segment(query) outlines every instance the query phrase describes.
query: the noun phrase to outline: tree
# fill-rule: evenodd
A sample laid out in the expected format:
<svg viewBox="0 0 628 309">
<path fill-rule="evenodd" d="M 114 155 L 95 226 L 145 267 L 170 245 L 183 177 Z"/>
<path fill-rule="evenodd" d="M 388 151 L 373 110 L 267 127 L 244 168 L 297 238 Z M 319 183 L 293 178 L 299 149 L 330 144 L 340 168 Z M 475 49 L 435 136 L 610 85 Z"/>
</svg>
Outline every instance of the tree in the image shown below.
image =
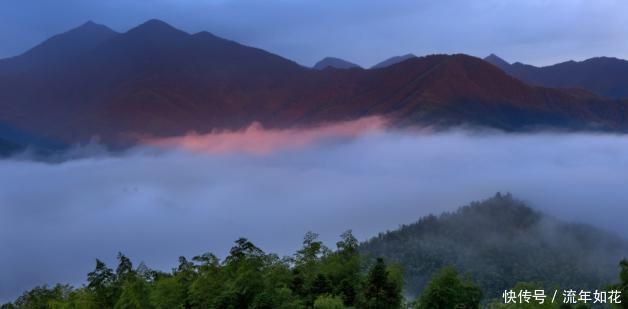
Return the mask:
<svg viewBox="0 0 628 309">
<path fill-rule="evenodd" d="M 363 274 L 363 261 L 358 251 L 358 242 L 350 230 L 341 234 L 341 240 L 336 243 L 337 250 L 326 255 L 322 261 L 321 270 L 330 280 L 333 287 L 334 295 L 338 295 L 343 299 L 344 305 L 350 307 L 354 306 L 359 291 L 361 287 Z"/>
<path fill-rule="evenodd" d="M 343 304 L 343 300 L 337 296 L 325 295 L 319 295 L 321 296 L 317 297 L 314 303 L 313 308 L 316 309 L 341 309 L 345 308 Z"/>
<path fill-rule="evenodd" d="M 327 291 L 329 288 L 329 283 L 321 272 L 321 259 L 327 251 L 327 249 L 322 242 L 318 240 L 318 234 L 311 232 L 307 232 L 304 237 L 302 247 L 294 255 L 293 279 L 291 281 L 290 285 L 295 294 L 299 295 L 305 302 L 308 307 L 313 305 L 314 300 L 318 296 L 321 289 Z"/>
<path fill-rule="evenodd" d="M 612 287 L 612 288 L 621 292 L 621 304 L 616 304 L 615 307 L 624 309 L 628 308 L 628 260 L 624 259 L 619 262 L 620 271 L 619 278 L 620 282 Z"/>
<path fill-rule="evenodd" d="M 66 300 L 73 289 L 68 285 L 57 284 L 53 288 L 49 288 L 46 286 L 39 286 L 23 294 L 16 300 L 14 304 L 16 308 L 31 308 L 35 309 L 42 308 L 50 308 L 53 304 L 61 302 Z"/>
<path fill-rule="evenodd" d="M 225 281 L 227 280 L 222 280 L 218 270 L 215 272 L 202 272 L 199 276 L 190 286 L 190 300 L 194 307 L 201 308 L 208 308 L 215 307 L 214 305 L 224 289 Z"/>
<path fill-rule="evenodd" d="M 193 256 L 192 261 L 196 262 L 195 268 L 201 273 L 210 269 L 216 269 L 219 265 L 220 262 L 218 258 L 214 254 L 210 253 L 204 253 L 202 254 L 197 256 Z"/>
<path fill-rule="evenodd" d="M 197 269 L 193 262 L 189 262 L 184 256 L 179 256 L 179 265 L 177 269 L 173 270 L 174 277 L 177 282 L 177 295 L 181 298 L 183 302 L 183 306 L 187 308 L 191 306 L 191 300 L 188 292 L 191 284 L 195 281 L 198 276 Z"/>
<path fill-rule="evenodd" d="M 185 293 L 185 289 L 175 277 L 170 276 L 158 279 L 154 286 L 150 295 L 150 300 L 154 307 L 158 309 L 177 308 L 185 308 L 186 297 Z"/>
<path fill-rule="evenodd" d="M 402 302 L 401 287 L 400 283 L 391 275 L 382 258 L 377 258 L 376 262 L 368 274 L 366 286 L 364 291 L 365 305 L 366 308 L 382 309 L 391 308 L 399 308 Z"/>
<path fill-rule="evenodd" d="M 94 271 L 88 273 L 87 278 L 88 283 L 87 288 L 90 292 L 94 294 L 94 300 L 98 305 L 99 307 L 108 308 L 112 308 L 117 299 L 118 291 L 117 287 L 114 284 L 116 280 L 116 275 L 114 274 L 112 269 L 108 268 L 105 263 L 98 259 L 96 259 L 96 266 Z"/>
<path fill-rule="evenodd" d="M 319 273 L 320 274 L 317 274 L 312 284 L 311 289 L 310 291 L 312 295 L 316 296 L 331 293 L 332 291 L 332 286 L 331 282 L 327 276 L 323 274 Z"/>
<path fill-rule="evenodd" d="M 415 304 L 414 308 L 478 308 L 483 295 L 482 289 L 469 279 L 464 279 L 460 277 L 456 269 L 449 267 L 445 267 L 438 271 L 432 278 L 418 300 Z"/>
<path fill-rule="evenodd" d="M 348 230 L 341 234 L 341 241 L 336 243 L 338 252 L 343 255 L 349 256 L 353 256 L 357 251 L 359 244 L 358 240 L 353 235 L 351 230 Z"/>
<path fill-rule="evenodd" d="M 60 302 L 56 302 L 52 308 L 59 309 L 99 309 L 104 307 L 99 306 L 95 299 L 94 294 L 90 292 L 88 288 L 82 288 L 73 291 L 68 295 L 67 299 Z"/>
<path fill-rule="evenodd" d="M 122 286 L 122 292 L 114 307 L 116 309 L 148 309 L 152 308 L 150 300 L 150 288 L 146 281 L 136 276 L 130 275 L 125 277 L 126 278 Z"/>
<path fill-rule="evenodd" d="M 343 233 L 335 251 L 326 249 L 313 232 L 305 235 L 302 248 L 293 256 L 281 258 L 275 254 L 267 254 L 243 237 L 237 240 L 224 261 L 209 253 L 196 256 L 190 262 L 184 257 L 179 257 L 178 265 L 168 273 L 152 270 L 143 263 L 134 269 L 131 260 L 120 252 L 117 256 L 117 267 L 114 271 L 97 258 L 95 269 L 87 274 L 87 285 L 76 290 L 68 285 L 58 285 L 53 288 L 39 287 L 25 293 L 13 303 L 2 305 L 1 309 L 28 309 L 32 308 L 81 309 L 113 308 L 117 309 L 154 308 L 254 308 L 258 309 L 343 308 L 398 308 L 401 303 L 401 272 L 393 265 L 386 266 L 382 259 L 378 259 L 369 272 L 364 271 L 367 265 L 358 252 L 358 242 L 349 231 Z"/>
<path fill-rule="evenodd" d="M 228 257 L 227 257 L 225 261 L 227 264 L 231 263 L 238 262 L 244 259 L 254 257 L 260 257 L 265 254 L 262 250 L 257 247 L 251 242 L 244 238 L 240 238 L 235 241 L 236 245 L 230 249 L 230 253 Z"/>
<path fill-rule="evenodd" d="M 116 269 L 116 277 L 117 281 L 122 282 L 126 281 L 130 276 L 134 275 L 133 267 L 132 264 L 131 260 L 120 252 L 117 254 L 118 265 Z"/>
<path fill-rule="evenodd" d="M 315 264 L 320 259 L 321 255 L 325 253 L 327 249 L 322 242 L 318 240 L 318 234 L 317 234 L 310 231 L 305 234 L 302 247 L 295 255 L 295 261 L 298 267 L 301 265 L 306 266 L 310 264 Z"/>
<path fill-rule="evenodd" d="M 236 241 L 235 246 L 231 248 L 229 256 L 225 259 L 225 263 L 220 268 L 218 274 L 219 282 L 215 282 L 210 276 L 207 283 L 220 284 L 220 289 L 216 292 L 209 293 L 214 297 L 210 300 L 215 307 L 238 308 L 246 308 L 250 307 L 254 300 L 264 289 L 264 280 L 263 275 L 267 261 L 266 256 L 263 251 L 245 238 L 241 238 Z"/>
</svg>

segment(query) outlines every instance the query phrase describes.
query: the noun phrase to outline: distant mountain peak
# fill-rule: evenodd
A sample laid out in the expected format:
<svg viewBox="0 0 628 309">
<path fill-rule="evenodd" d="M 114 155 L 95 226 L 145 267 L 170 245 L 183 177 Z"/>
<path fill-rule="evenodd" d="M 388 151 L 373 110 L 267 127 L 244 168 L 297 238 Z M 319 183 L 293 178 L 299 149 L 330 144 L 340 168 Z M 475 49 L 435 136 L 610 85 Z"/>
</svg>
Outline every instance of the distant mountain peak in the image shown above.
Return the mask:
<svg viewBox="0 0 628 309">
<path fill-rule="evenodd" d="M 57 37 L 62 36 L 76 35 L 83 36 L 89 36 L 93 35 L 104 36 L 112 36 L 118 34 L 108 27 L 104 25 L 96 23 L 90 20 L 77 27 L 57 36 Z"/>
<path fill-rule="evenodd" d="M 199 31 L 201 32 L 194 33 L 193 36 L 199 37 L 214 38 L 218 38 L 217 36 L 210 32 L 206 31 Z"/>
<path fill-rule="evenodd" d="M 43 42 L 27 51 L 21 55 L 14 57 L 18 62 L 23 61 L 27 64 L 21 67 L 26 68 L 37 65 L 44 62 L 55 62 L 61 59 L 69 59 L 76 55 L 88 50 L 109 39 L 119 34 L 104 25 L 97 24 L 90 20 L 75 28 L 51 37 Z"/>
<path fill-rule="evenodd" d="M 500 57 L 493 53 L 490 54 L 490 55 L 484 58 L 485 61 L 494 65 L 502 69 L 504 69 L 512 65 Z"/>
<path fill-rule="evenodd" d="M 160 27 L 164 27 L 175 28 L 172 26 L 166 22 L 159 19 L 153 18 L 139 25 L 142 26 L 147 26 Z"/>
<path fill-rule="evenodd" d="M 161 20 L 157 19 L 151 19 L 129 30 L 127 33 L 147 33 L 166 34 L 170 33 L 172 34 L 176 33 L 177 34 L 187 34 L 187 33 Z"/>
<path fill-rule="evenodd" d="M 327 68 L 329 67 L 338 69 L 342 69 L 361 68 L 359 65 L 353 63 L 339 58 L 333 57 L 325 57 L 325 58 L 316 63 L 313 68 L 318 70 L 322 70 Z"/>
<path fill-rule="evenodd" d="M 71 29 L 68 31 L 64 33 L 62 33 L 56 36 L 62 36 L 66 34 L 68 34 L 80 32 L 80 33 L 87 32 L 107 32 L 112 34 L 117 33 L 105 25 L 104 25 L 96 23 L 91 20 L 89 20 L 75 28 Z"/>
<path fill-rule="evenodd" d="M 371 69 L 379 69 L 387 67 L 404 61 L 409 59 L 416 58 L 416 55 L 412 54 L 413 53 L 408 53 L 408 54 L 397 56 L 392 57 L 378 63 L 371 67 Z"/>
<path fill-rule="evenodd" d="M 507 73 L 516 78 L 521 80 L 526 83 L 533 85 L 556 88 L 581 88 L 597 94 L 616 99 L 623 99 L 628 98 L 628 61 L 620 58 L 600 56 L 578 61 L 570 60 L 550 65 L 541 66 L 537 66 L 516 62 L 506 69 L 501 68 Z"/>
</svg>

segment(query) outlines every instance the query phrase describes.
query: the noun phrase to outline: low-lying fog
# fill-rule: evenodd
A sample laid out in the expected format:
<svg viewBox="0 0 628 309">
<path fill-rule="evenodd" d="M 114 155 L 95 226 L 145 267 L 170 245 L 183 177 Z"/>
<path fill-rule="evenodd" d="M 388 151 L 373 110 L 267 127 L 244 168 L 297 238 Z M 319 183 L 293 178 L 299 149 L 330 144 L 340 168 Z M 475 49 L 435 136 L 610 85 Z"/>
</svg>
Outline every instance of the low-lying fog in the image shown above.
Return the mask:
<svg viewBox="0 0 628 309">
<path fill-rule="evenodd" d="M 586 222 L 627 236 L 628 192 L 628 136 L 614 135 L 546 133 L 517 135 L 458 131 L 439 133 L 382 131 L 366 125 L 367 130 L 349 130 L 319 135 L 305 132 L 267 132 L 254 127 L 255 139 L 240 137 L 246 145 L 262 143 L 272 134 L 275 141 L 261 152 L 242 146 L 242 141 L 227 147 L 189 147 L 215 142 L 212 136 L 187 137 L 185 143 L 177 140 L 159 141 L 123 154 L 110 155 L 103 153 L 53 164 L 18 158 L 0 160 L 0 301 L 7 301 L 36 285 L 63 282 L 81 284 L 99 256 L 113 268 L 116 253 L 121 250 L 136 263 L 143 261 L 150 267 L 167 270 L 176 265 L 178 255 L 190 256 L 209 251 L 223 256 L 240 235 L 248 238 L 265 250 L 287 255 L 297 249 L 305 231 L 316 231 L 332 247 L 340 233 L 351 228 L 361 241 L 404 223 L 411 223 L 426 214 L 452 210 L 471 201 L 486 198 L 499 191 L 508 192 L 559 218 Z M 307 143 L 277 142 L 284 138 L 298 141 L 302 135 Z M 223 141 L 232 140 L 216 134 Z"/>
</svg>

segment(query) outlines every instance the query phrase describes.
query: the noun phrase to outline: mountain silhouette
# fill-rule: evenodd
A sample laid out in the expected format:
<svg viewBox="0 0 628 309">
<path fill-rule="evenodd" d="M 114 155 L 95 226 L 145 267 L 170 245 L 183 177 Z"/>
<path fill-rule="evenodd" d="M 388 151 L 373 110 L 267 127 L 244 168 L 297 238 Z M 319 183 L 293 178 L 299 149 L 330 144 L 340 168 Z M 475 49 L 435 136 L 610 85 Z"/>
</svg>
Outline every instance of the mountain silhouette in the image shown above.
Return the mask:
<svg viewBox="0 0 628 309">
<path fill-rule="evenodd" d="M 52 37 L 40 44 L 20 55 L 15 57 L 0 60 L 0 66 L 3 70 L 0 73 L 12 70 L 25 71 L 39 66 L 54 65 L 64 65 L 66 61 L 71 61 L 74 57 L 82 54 L 92 49 L 103 42 L 117 35 L 117 33 L 105 26 L 94 23 L 90 21 L 78 27 L 67 32 Z"/>
<path fill-rule="evenodd" d="M 371 69 L 378 69 L 387 67 L 404 61 L 410 59 L 415 58 L 417 57 L 413 54 L 408 54 L 400 56 L 395 56 L 378 63 L 371 67 Z"/>
<path fill-rule="evenodd" d="M 21 56 L 0 60 L 0 122 L 47 139 L 73 143 L 97 136 L 104 142 L 113 145 L 133 144 L 138 135 L 171 136 L 194 131 L 202 133 L 214 130 L 243 128 L 256 121 L 269 128 L 308 126 L 375 115 L 385 116 L 396 126 L 416 125 L 442 127 L 461 125 L 487 126 L 512 131 L 543 127 L 626 131 L 626 104 L 603 98 L 581 90 L 553 89 L 526 85 L 481 59 L 461 54 L 414 57 L 394 65 L 375 70 L 313 70 L 274 54 L 204 32 L 189 34 L 158 20 L 151 20 L 123 33 L 115 33 L 102 26 L 89 23 L 47 41 Z M 85 39 L 84 32 L 100 33 L 98 38 Z M 53 55 L 38 50 L 58 50 Z"/>
<path fill-rule="evenodd" d="M 333 57 L 326 57 L 315 64 L 313 68 L 318 70 L 322 70 L 327 68 L 329 67 L 339 69 L 343 69 L 360 68 L 360 66 L 358 65 L 342 59 Z"/>
<path fill-rule="evenodd" d="M 396 230 L 380 234 L 361 245 L 361 251 L 374 256 L 380 256 L 404 266 L 404 276 L 408 291 L 418 293 L 424 289 L 433 274 L 442 267 L 452 266 L 472 276 L 483 288 L 489 298 L 499 298 L 501 291 L 512 287 L 518 282 L 532 281 L 541 283 L 545 286 L 559 285 L 588 289 L 606 285 L 616 278 L 617 262 L 623 258 L 628 248 L 628 241 L 617 235 L 587 224 L 564 222 L 533 208 L 509 195 L 497 195 L 492 198 L 464 206 L 453 212 L 427 216 L 414 223 L 402 226 Z"/>
<path fill-rule="evenodd" d="M 495 54 L 490 54 L 490 55 L 484 58 L 484 60 L 492 64 L 505 71 L 509 70 L 511 64 L 506 61 Z"/>
<path fill-rule="evenodd" d="M 592 58 L 582 61 L 569 61 L 542 67 L 538 67 L 518 62 L 511 64 L 494 55 L 490 55 L 484 59 L 497 66 L 512 76 L 530 84 L 548 87 L 562 87 L 581 88 L 605 96 L 612 98 L 628 98 L 628 61 L 621 59 L 609 57 L 600 57 Z"/>
</svg>

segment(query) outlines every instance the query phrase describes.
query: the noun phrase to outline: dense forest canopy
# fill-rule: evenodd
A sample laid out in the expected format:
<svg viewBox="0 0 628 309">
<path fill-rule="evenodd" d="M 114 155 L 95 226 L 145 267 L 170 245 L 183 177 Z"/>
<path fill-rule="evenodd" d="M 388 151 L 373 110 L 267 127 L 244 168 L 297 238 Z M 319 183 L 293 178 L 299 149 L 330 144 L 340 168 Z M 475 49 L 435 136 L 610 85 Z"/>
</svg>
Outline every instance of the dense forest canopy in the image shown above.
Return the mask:
<svg viewBox="0 0 628 309">
<path fill-rule="evenodd" d="M 2 305 L 0 309 L 27 308 L 372 308 L 476 308 L 483 306 L 494 308 L 529 308 L 505 303 L 499 297 L 507 289 L 520 290 L 526 288 L 554 288 L 616 290 L 628 294 L 628 261 L 621 260 L 619 281 L 617 277 L 617 262 L 620 254 L 628 251 L 624 240 L 588 226 L 562 223 L 537 212 L 509 195 L 498 195 L 493 198 L 466 206 L 453 213 L 445 213 L 438 217 L 430 216 L 397 231 L 385 233 L 362 244 L 348 231 L 342 234 L 334 250 L 328 248 L 311 231 L 305 235 L 301 249 L 288 258 L 263 251 L 245 238 L 238 239 L 225 259 L 220 259 L 209 252 L 190 258 L 180 257 L 177 266 L 168 272 L 151 269 L 142 263 L 136 266 L 122 253 L 118 254 L 116 268 L 111 268 L 97 258 L 94 270 L 88 273 L 86 283 L 79 288 L 64 284 L 36 287 L 24 293 L 13 302 Z M 572 308 L 568 305 L 557 303 L 546 304 L 546 308 Z"/>
<path fill-rule="evenodd" d="M 226 258 L 222 261 L 209 252 L 190 259 L 180 256 L 178 266 L 168 273 L 151 269 L 142 263 L 135 267 L 130 259 L 121 253 L 118 254 L 118 265 L 114 270 L 101 261 L 96 259 L 95 269 L 87 275 L 87 283 L 79 288 L 59 284 L 52 287 L 37 287 L 25 293 L 12 303 L 6 304 L 0 308 L 176 308 L 341 308 L 354 306 L 364 308 L 392 308 L 402 306 L 402 280 L 400 269 L 393 265 L 386 265 L 383 259 L 367 260 L 357 252 L 358 241 L 348 230 L 337 244 L 337 249 L 333 251 L 324 246 L 315 233 L 306 233 L 303 243 L 303 247 L 291 257 L 281 258 L 274 254 L 267 254 L 246 239 L 238 239 Z"/>
</svg>

